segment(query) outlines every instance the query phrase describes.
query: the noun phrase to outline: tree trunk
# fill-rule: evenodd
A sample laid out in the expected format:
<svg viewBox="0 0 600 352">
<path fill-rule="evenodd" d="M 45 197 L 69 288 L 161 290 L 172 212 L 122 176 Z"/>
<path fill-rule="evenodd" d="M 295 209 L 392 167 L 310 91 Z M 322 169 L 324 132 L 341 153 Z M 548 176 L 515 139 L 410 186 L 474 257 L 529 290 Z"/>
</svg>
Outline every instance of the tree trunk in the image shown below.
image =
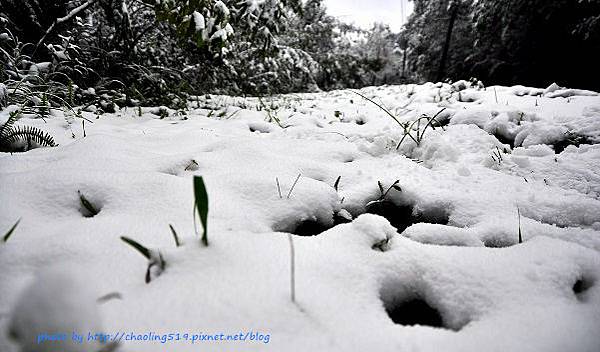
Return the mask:
<svg viewBox="0 0 600 352">
<path fill-rule="evenodd" d="M 450 11 L 451 13 L 446 36 L 439 68 L 437 74 L 436 81 L 440 81 L 444 78 L 445 72 L 446 63 L 450 46 L 451 38 L 454 25 L 456 18 L 458 14 L 458 10 L 459 8 L 455 0 L 451 5 Z"/>
</svg>

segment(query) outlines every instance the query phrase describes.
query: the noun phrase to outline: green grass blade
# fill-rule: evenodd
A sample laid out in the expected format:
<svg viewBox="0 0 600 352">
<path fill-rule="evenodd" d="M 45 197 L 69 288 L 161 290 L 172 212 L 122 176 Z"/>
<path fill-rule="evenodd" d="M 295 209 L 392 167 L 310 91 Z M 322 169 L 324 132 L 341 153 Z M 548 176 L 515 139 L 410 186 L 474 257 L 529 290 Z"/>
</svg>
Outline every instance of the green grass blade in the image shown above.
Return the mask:
<svg viewBox="0 0 600 352">
<path fill-rule="evenodd" d="M 208 201 L 208 196 L 203 178 L 202 176 L 194 176 L 194 188 L 195 204 L 195 208 L 199 216 L 203 227 L 203 231 L 202 235 L 201 240 L 204 246 L 208 246 L 207 229 L 207 222 L 209 206 Z"/>
<path fill-rule="evenodd" d="M 121 240 L 133 247 L 135 249 L 139 252 L 145 257 L 149 260 L 151 259 L 150 250 L 136 241 L 125 236 L 120 236 Z"/>
<path fill-rule="evenodd" d="M 180 242 L 177 234 L 174 228 L 170 223 L 169 226 L 172 233 L 176 246 L 177 247 L 181 246 L 180 245 Z"/>
<path fill-rule="evenodd" d="M 334 184 L 334 188 L 336 191 L 337 193 L 339 185 L 341 179 L 341 175 L 339 176 L 338 176 Z"/>
<path fill-rule="evenodd" d="M 5 242 L 6 243 L 18 225 L 21 220 L 22 219 L 18 219 L 17 221 L 9 230 L 3 237 L 3 242 Z"/>
<path fill-rule="evenodd" d="M 99 213 L 99 209 L 98 211 L 95 206 L 93 206 L 81 192 L 81 191 L 78 190 L 79 198 L 80 196 L 80 201 L 83 207 L 90 213 L 92 217 L 97 215 Z"/>
<path fill-rule="evenodd" d="M 377 103 L 371 99 L 360 93 L 356 91 L 352 90 L 349 90 L 352 92 L 360 96 L 364 99 L 370 102 L 375 105 L 379 108 L 389 116 L 397 123 L 401 126 L 402 126 L 402 124 L 390 111 L 385 108 L 380 104 Z"/>
<path fill-rule="evenodd" d="M 420 137 L 422 137 L 419 139 L 422 139 L 424 134 L 428 127 L 432 127 L 434 130 L 435 128 L 432 124 L 434 121 L 439 124 L 438 120 L 437 122 L 437 117 L 443 112 L 447 109 L 446 108 L 442 108 L 441 110 L 436 113 L 433 117 L 429 118 L 427 124 L 426 124 Z"/>
<path fill-rule="evenodd" d="M 380 195 L 380 199 L 384 199 L 383 198 L 385 195 L 384 189 L 382 184 L 381 181 L 378 181 L 378 186 L 380 191 L 381 197 Z"/>
</svg>

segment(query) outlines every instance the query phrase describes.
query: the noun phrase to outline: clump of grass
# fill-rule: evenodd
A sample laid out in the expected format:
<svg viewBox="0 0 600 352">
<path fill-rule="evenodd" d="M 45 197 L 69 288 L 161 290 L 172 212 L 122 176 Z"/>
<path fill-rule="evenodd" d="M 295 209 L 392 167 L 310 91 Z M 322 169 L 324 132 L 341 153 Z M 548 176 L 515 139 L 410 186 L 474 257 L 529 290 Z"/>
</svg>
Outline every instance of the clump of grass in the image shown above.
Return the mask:
<svg viewBox="0 0 600 352">
<path fill-rule="evenodd" d="M 499 166 L 502 164 L 503 160 L 502 152 L 500 150 L 498 146 L 496 146 L 494 151 L 493 152 L 491 157 L 498 165 Z"/>
<path fill-rule="evenodd" d="M 202 224 L 203 228 L 203 232 L 201 237 L 201 241 L 204 246 L 208 246 L 207 227 L 207 223 L 209 207 L 209 203 L 208 196 L 203 178 L 202 176 L 195 176 L 193 181 L 194 187 L 194 195 L 195 199 L 194 212 L 194 227 L 198 235 L 199 232 L 197 227 L 196 218 L 196 212 L 197 212 Z"/>
<path fill-rule="evenodd" d="M 84 214 L 85 217 L 93 217 L 97 215 L 100 211 L 84 196 L 82 192 L 78 190 L 79 199 L 81 204 L 88 214 Z"/>
<path fill-rule="evenodd" d="M 433 121 L 440 127 L 444 130 L 444 128 L 437 118 L 447 108 L 443 108 L 432 116 L 424 114 L 420 117 L 412 122 L 413 123 L 408 122 L 402 125 L 404 129 L 403 136 L 400 141 L 396 147 L 397 151 L 408 136 L 411 139 L 419 146 L 423 139 L 424 135 L 428 128 L 435 130 L 436 126 L 433 125 Z M 425 120 L 424 121 L 425 126 L 421 132 L 421 121 Z M 414 137 L 411 133 L 412 131 L 416 131 L 416 135 Z"/>
<path fill-rule="evenodd" d="M 18 219 L 16 222 L 7 232 L 2 238 L 4 243 L 6 243 L 14 231 L 17 227 L 21 220 L 22 219 Z"/>
<path fill-rule="evenodd" d="M 286 198 L 288 199 L 290 198 L 293 191 L 301 176 L 299 173 L 287 194 Z M 278 192 L 278 195 L 280 199 L 283 199 L 281 188 L 281 185 L 278 177 L 275 178 Z"/>
<path fill-rule="evenodd" d="M 193 159 L 192 159 L 189 164 L 185 167 L 184 171 L 194 171 L 198 169 L 199 168 L 199 164 Z"/>
<path fill-rule="evenodd" d="M 352 92 L 360 96 L 364 99 L 370 102 L 375 105 L 383 111 L 394 120 L 402 127 L 404 127 L 404 125 L 398 120 L 396 116 L 395 116 L 387 109 L 373 100 L 362 94 L 356 91 L 351 90 L 353 91 Z"/>
<path fill-rule="evenodd" d="M 384 188 L 383 185 L 380 180 L 379 182 L 378 180 L 378 185 L 380 192 L 380 196 L 378 200 L 378 201 L 382 201 L 385 200 L 390 191 L 393 189 L 400 192 L 402 191 L 401 187 L 399 185 L 400 180 L 396 180 L 393 184 L 388 187 L 384 192 Z"/>
<path fill-rule="evenodd" d="M 384 217 L 390 219 L 395 216 L 398 211 L 398 207 L 391 201 L 387 199 L 388 194 L 393 190 L 400 192 L 403 191 L 399 185 L 399 180 L 397 180 L 385 190 L 383 184 L 378 180 L 378 184 L 380 195 L 378 199 L 371 201 L 366 204 L 366 213 L 376 214 Z"/>
<path fill-rule="evenodd" d="M 377 250 L 382 252 L 386 252 L 389 248 L 389 243 L 390 239 L 388 238 L 385 239 L 380 241 L 379 241 L 373 244 L 372 247 L 373 250 Z"/>
<path fill-rule="evenodd" d="M 433 123 L 435 122 L 438 126 L 444 129 L 443 125 L 436 118 L 447 108 L 443 108 L 434 115 L 432 117 L 425 114 L 413 121 L 404 123 L 400 122 L 398 118 L 382 105 L 360 93 L 355 91 L 351 91 L 375 105 L 393 119 L 403 130 L 403 136 L 397 145 L 396 148 L 397 151 L 408 136 L 411 139 L 419 146 L 423 139 L 425 133 L 428 128 L 435 129 L 436 127 Z M 416 126 L 416 134 L 414 137 L 411 131 L 415 131 Z M 424 127 L 421 132 L 421 125 L 423 120 Z"/>
<path fill-rule="evenodd" d="M 293 191 L 295 187 L 301 176 L 301 174 L 298 174 L 287 195 L 287 199 L 289 199 L 290 198 Z"/>
<path fill-rule="evenodd" d="M 144 246 L 138 242 L 130 238 L 125 236 L 121 236 L 120 239 L 132 247 L 145 257 L 149 261 L 145 277 L 145 282 L 148 283 L 152 280 L 151 273 L 151 269 L 156 266 L 159 270 L 159 273 L 163 271 L 166 267 L 166 263 L 163 258 L 161 253 L 158 251 L 151 250 Z"/>
<path fill-rule="evenodd" d="M 272 114 L 272 111 L 277 110 L 277 107 L 271 101 L 270 107 L 267 107 L 261 97 L 258 97 L 258 100 L 261 107 L 266 112 L 269 119 L 268 122 L 272 122 L 274 121 L 279 127 L 284 128 L 285 128 L 282 124 L 280 119 L 275 115 L 277 114 Z"/>
</svg>

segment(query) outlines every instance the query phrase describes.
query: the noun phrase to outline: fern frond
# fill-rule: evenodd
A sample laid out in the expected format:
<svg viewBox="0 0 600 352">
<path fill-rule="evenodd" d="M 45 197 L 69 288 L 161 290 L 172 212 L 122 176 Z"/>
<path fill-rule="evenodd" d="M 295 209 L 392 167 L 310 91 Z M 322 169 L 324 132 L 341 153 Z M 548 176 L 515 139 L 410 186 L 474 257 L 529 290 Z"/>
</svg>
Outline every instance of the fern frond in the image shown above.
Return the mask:
<svg viewBox="0 0 600 352">
<path fill-rule="evenodd" d="M 7 135 L 13 130 L 14 125 L 20 117 L 20 113 L 18 110 L 10 113 L 9 118 L 0 128 L 0 140 L 4 140 Z"/>
<path fill-rule="evenodd" d="M 20 126 L 13 129 L 2 139 L 2 144 L 6 144 L 9 145 L 16 142 L 20 140 L 25 141 L 33 141 L 42 146 L 52 147 L 57 146 L 52 136 L 38 128 L 31 126 Z"/>
</svg>

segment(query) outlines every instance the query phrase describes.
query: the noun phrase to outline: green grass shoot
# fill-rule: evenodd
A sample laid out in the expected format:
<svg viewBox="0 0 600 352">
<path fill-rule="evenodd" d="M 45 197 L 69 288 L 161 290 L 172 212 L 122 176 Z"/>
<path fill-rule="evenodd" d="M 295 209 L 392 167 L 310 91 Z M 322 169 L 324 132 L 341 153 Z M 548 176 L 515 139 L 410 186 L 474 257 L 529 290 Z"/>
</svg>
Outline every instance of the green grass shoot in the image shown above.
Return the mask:
<svg viewBox="0 0 600 352">
<path fill-rule="evenodd" d="M 78 190 L 78 193 L 82 206 L 88 211 L 90 215 L 89 217 L 93 217 L 99 213 L 99 210 L 84 196 L 82 192 Z"/>
<path fill-rule="evenodd" d="M 150 250 L 136 241 L 132 239 L 125 236 L 120 236 L 121 240 L 128 244 L 135 249 L 140 253 L 146 258 L 151 261 L 151 257 Z"/>
<path fill-rule="evenodd" d="M 339 186 L 339 184 L 341 179 L 341 175 L 339 176 L 338 176 L 334 184 L 334 188 L 336 191 L 337 193 Z"/>
<path fill-rule="evenodd" d="M 177 234 L 174 228 L 170 223 L 169 226 L 169 227 L 173 236 L 176 246 L 177 247 L 181 246 L 180 245 L 180 242 Z"/>
<path fill-rule="evenodd" d="M 194 176 L 194 195 L 195 199 L 194 214 L 194 225 L 197 234 L 198 231 L 195 220 L 196 219 L 195 215 L 196 210 L 200 218 L 203 227 L 203 231 L 202 235 L 201 240 L 204 246 L 208 246 L 207 227 L 207 223 L 209 207 L 209 203 L 208 196 L 203 178 L 202 176 Z"/>
<path fill-rule="evenodd" d="M 18 225 L 21 220 L 22 219 L 18 219 L 17 221 L 8 231 L 3 237 L 3 242 L 6 243 Z"/>
</svg>

